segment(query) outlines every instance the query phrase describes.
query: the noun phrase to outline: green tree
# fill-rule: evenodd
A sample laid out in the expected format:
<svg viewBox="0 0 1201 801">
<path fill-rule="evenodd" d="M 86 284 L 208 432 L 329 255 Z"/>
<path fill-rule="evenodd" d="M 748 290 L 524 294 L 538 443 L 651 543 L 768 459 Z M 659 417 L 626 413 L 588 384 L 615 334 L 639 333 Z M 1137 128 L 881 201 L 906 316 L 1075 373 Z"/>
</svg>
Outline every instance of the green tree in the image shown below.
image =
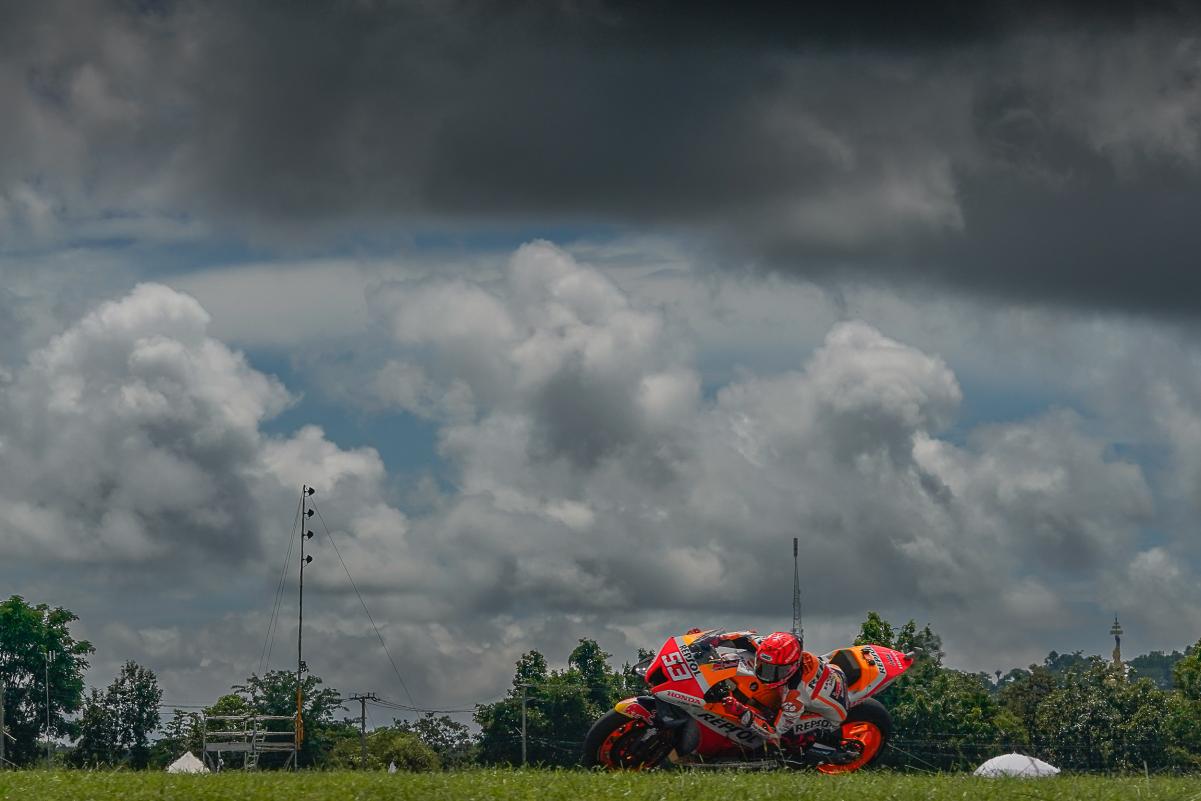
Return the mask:
<svg viewBox="0 0 1201 801">
<path fill-rule="evenodd" d="M 976 763 L 982 748 L 998 740 L 997 715 L 999 710 L 989 684 L 983 676 L 944 668 L 929 659 L 916 662 L 914 667 L 882 694 L 881 700 L 891 712 L 898 737 L 929 744 L 929 751 L 922 759 L 944 769 L 967 767 Z"/>
<path fill-rule="evenodd" d="M 529 762 L 535 764 L 568 766 L 578 763 L 580 745 L 590 726 L 625 694 L 626 680 L 607 664 L 608 655 L 592 640 L 582 639 L 568 657 L 568 667 L 561 671 L 548 671 L 544 656 L 535 651 L 524 654 L 517 663 L 513 687 L 505 698 L 493 704 L 478 705 L 474 718 L 481 727 L 480 757 L 483 762 L 498 764 L 519 764 L 521 757 L 521 684 L 528 684 L 527 733 Z"/>
<path fill-rule="evenodd" d="M 1163 725 L 1166 750 L 1177 764 L 1195 769 L 1201 768 L 1201 700 L 1193 700 L 1178 692 L 1174 692 L 1168 696 L 1168 710 Z"/>
<path fill-rule="evenodd" d="M 79 737 L 71 754 L 71 764 L 81 767 L 105 767 L 115 765 L 119 759 L 118 735 L 118 722 L 110 707 L 109 699 L 94 688 L 90 691 L 78 724 Z"/>
<path fill-rule="evenodd" d="M 367 770 L 382 770 L 394 763 L 399 771 L 431 771 L 440 769 L 439 756 L 413 732 L 385 726 L 367 734 Z M 357 737 L 342 737 L 332 748 L 328 759 L 330 766 L 346 769 L 362 769 L 361 740 Z"/>
<path fill-rule="evenodd" d="M 620 677 L 621 684 L 618 694 L 623 698 L 646 694 L 647 686 L 644 677 L 633 670 L 636 665 L 655 656 L 655 652 L 644 648 L 639 648 L 637 652 L 637 658 L 633 664 L 628 662 L 623 665 Z"/>
<path fill-rule="evenodd" d="M 236 693 L 229 693 L 219 697 L 215 703 L 203 711 L 206 716 L 231 716 L 251 714 L 254 710 L 246 698 Z"/>
<path fill-rule="evenodd" d="M 1176 691 L 1170 697 L 1167 717 L 1164 723 L 1164 732 L 1167 750 L 1177 763 L 1194 768 L 1201 768 L 1201 640 L 1187 649 L 1184 655 L 1173 665 L 1172 676 Z"/>
<path fill-rule="evenodd" d="M 188 712 L 174 708 L 172 716 L 163 726 L 163 736 L 152 745 L 150 762 L 153 767 L 164 768 L 187 751 L 199 757 L 203 746 L 202 721 L 201 715 L 195 712 Z"/>
<path fill-rule="evenodd" d="M 1044 666 L 1031 665 L 1028 671 L 1015 670 L 1003 681 L 998 696 L 1002 707 L 1019 726 L 1015 732 L 1012 725 L 1006 726 L 1008 737 L 1004 738 L 1026 746 L 1032 746 L 1038 738 L 1037 719 L 1039 707 L 1059 686 L 1056 674 Z"/>
<path fill-rule="evenodd" d="M 894 648 L 903 652 L 915 652 L 919 658 L 927 660 L 936 665 L 941 665 L 944 654 L 941 637 L 934 632 L 928 624 L 918 631 L 915 621 L 911 619 L 897 633 L 893 643 Z"/>
<path fill-rule="evenodd" d="M 304 736 L 299 756 L 300 766 L 314 766 L 323 762 L 345 724 L 334 722 L 334 711 L 345 708 L 340 704 L 340 695 L 336 689 L 322 687 L 324 681 L 318 676 L 309 673 L 304 676 L 302 685 L 303 697 L 302 717 Z M 231 687 L 243 701 L 247 710 L 263 715 L 294 716 L 296 711 L 296 674 L 288 671 L 273 670 L 261 676 L 252 673 L 243 684 Z M 262 756 L 260 763 L 264 766 L 279 766 L 286 757 L 276 754 Z"/>
<path fill-rule="evenodd" d="M 46 693 L 47 651 L 51 654 L 49 662 L 49 696 L 50 734 L 55 737 L 74 737 L 75 727 L 69 717 L 80 710 L 84 699 L 83 675 L 89 666 L 88 657 L 95 651 L 89 642 L 75 640 L 68 626 L 78 618 L 68 610 L 43 604 L 32 606 L 19 596 L 14 596 L 0 603 L 0 685 L 5 688 L 3 699 L 6 727 L 13 738 L 6 745 L 6 758 L 19 765 L 33 765 L 40 757 L 39 739 L 44 731 L 47 711 Z"/>
<path fill-rule="evenodd" d="M 1173 688 L 1173 667 L 1187 655 L 1176 650 L 1169 654 L 1158 650 L 1131 659 L 1128 664 L 1138 677 L 1151 679 L 1160 689 L 1169 690 Z"/>
<path fill-rule="evenodd" d="M 875 611 L 870 611 L 853 643 L 855 645 L 875 644 L 893 648 L 895 637 L 892 626 Z"/>
<path fill-rule="evenodd" d="M 1064 674 L 1070 671 L 1078 671 L 1090 669 L 1092 657 L 1085 657 L 1082 651 L 1078 650 L 1070 654 L 1060 654 L 1055 651 L 1051 651 L 1044 661 L 1044 666 L 1054 674 Z"/>
<path fill-rule="evenodd" d="M 514 688 L 524 684 L 539 684 L 545 681 L 549 672 L 545 657 L 539 652 L 535 650 L 522 654 L 517 663 L 513 683 Z"/>
<path fill-rule="evenodd" d="M 1185 698 L 1194 701 L 1201 701 L 1201 639 L 1195 645 L 1186 650 L 1187 655 L 1175 664 L 1172 671 L 1174 685 Z"/>
<path fill-rule="evenodd" d="M 1038 708 L 1036 720 L 1036 745 L 1055 763 L 1075 769 L 1142 770 L 1144 762 L 1151 767 L 1162 767 L 1173 760 L 1165 747 L 1164 726 L 1170 710 L 1169 697 L 1148 679 L 1128 681 L 1106 661 L 1093 656 L 1084 670 L 1070 670 L 1063 674 L 1060 686 L 1045 698 Z"/>
<path fill-rule="evenodd" d="M 102 695 L 93 689 L 79 723 L 80 737 L 72 756 L 74 763 L 84 765 L 112 765 L 121 763 L 137 769 L 145 768 L 150 762 L 150 734 L 158 728 L 160 720 L 158 706 L 162 695 L 154 672 L 129 660 Z"/>
<path fill-rule="evenodd" d="M 115 699 L 120 732 L 119 743 L 128 756 L 130 767 L 145 768 L 148 764 L 150 753 L 150 736 L 160 725 L 159 705 L 163 694 L 157 683 L 157 677 L 152 671 L 131 661 L 126 661 L 110 690 Z"/>
<path fill-rule="evenodd" d="M 437 716 L 433 713 L 429 713 L 413 721 L 394 721 L 394 728 L 399 731 L 413 733 L 428 747 L 436 753 L 442 766 L 446 769 L 456 769 L 468 766 L 475 760 L 477 742 L 467 725 L 457 722 L 445 715 Z"/>
<path fill-rule="evenodd" d="M 588 699 L 592 704 L 604 707 L 611 705 L 616 686 L 625 683 L 619 681 L 606 661 L 612 656 L 603 651 L 595 641 L 588 639 L 580 639 L 579 644 L 571 653 L 568 658 L 569 669 L 577 673 L 580 681 L 587 687 Z"/>
<path fill-rule="evenodd" d="M 946 769 L 966 766 L 975 762 L 983 749 L 1000 738 L 997 720 L 999 710 L 988 678 L 942 667 L 942 639 L 927 625 L 919 629 L 912 619 L 898 630 L 875 611 L 868 613 L 855 640 L 855 645 L 872 644 L 916 653 L 913 666 L 877 697 L 892 713 L 896 738 L 922 743 L 921 747 L 912 743 L 905 750 L 920 751 L 921 761 Z M 885 764 L 902 765 L 910 758 L 891 750 L 882 757 Z"/>
</svg>

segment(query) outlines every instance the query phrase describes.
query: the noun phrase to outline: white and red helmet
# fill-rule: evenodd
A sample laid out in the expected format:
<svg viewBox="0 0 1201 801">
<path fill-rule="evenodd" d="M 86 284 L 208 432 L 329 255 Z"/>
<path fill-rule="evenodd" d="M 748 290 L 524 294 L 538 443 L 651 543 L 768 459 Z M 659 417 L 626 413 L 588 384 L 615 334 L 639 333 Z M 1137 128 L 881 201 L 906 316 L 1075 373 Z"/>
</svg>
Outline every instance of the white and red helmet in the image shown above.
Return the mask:
<svg viewBox="0 0 1201 801">
<path fill-rule="evenodd" d="M 778 687 L 787 682 L 799 670 L 802 654 L 802 649 L 796 636 L 787 632 L 776 632 L 771 634 L 762 641 L 757 652 L 755 662 L 755 672 L 758 679 L 767 687 Z"/>
</svg>

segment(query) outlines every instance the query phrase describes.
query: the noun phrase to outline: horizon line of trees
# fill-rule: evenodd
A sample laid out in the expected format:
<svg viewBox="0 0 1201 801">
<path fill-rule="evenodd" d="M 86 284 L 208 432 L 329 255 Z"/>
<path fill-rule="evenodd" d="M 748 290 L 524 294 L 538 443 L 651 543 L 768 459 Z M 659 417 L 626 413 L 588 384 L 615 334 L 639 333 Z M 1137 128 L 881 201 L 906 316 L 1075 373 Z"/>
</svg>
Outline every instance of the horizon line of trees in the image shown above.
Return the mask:
<svg viewBox="0 0 1201 801">
<path fill-rule="evenodd" d="M 1051 651 L 1043 663 L 992 675 L 960 671 L 944 666 L 941 638 L 927 625 L 919 629 L 913 620 L 898 628 L 870 611 L 853 643 L 873 643 L 920 654 L 912 668 L 878 697 L 893 714 L 896 748 L 887 751 L 880 762 L 891 767 L 948 770 L 970 768 L 1001 750 L 1022 750 L 1070 770 L 1201 770 L 1201 642 L 1170 654 L 1158 651 L 1132 659 L 1120 669 L 1097 656 Z M 9 739 L 5 757 L 19 767 L 40 765 L 45 753 L 46 670 L 49 666 L 50 737 L 74 742 L 72 747 L 56 749 L 55 763 L 69 767 L 161 769 L 188 750 L 201 755 L 205 715 L 293 715 L 295 707 L 295 674 L 285 670 L 251 675 L 200 713 L 175 709 L 166 721 L 160 714 L 162 694 L 153 670 L 128 661 L 104 690 L 84 688 L 83 677 L 95 648 L 69 634 L 74 613 L 14 597 L 0 603 L 0 676 Z M 478 732 L 446 715 L 431 714 L 375 728 L 367 736 L 367 764 L 363 764 L 357 718 L 336 715 L 343 708 L 340 694 L 312 673 L 305 676 L 304 741 L 299 755 L 301 767 L 429 770 L 521 763 L 521 706 L 525 693 L 527 761 L 538 766 L 578 765 L 582 741 L 591 724 L 622 698 L 647 691 L 629 661 L 616 670 L 595 640 L 581 638 L 561 669 L 551 669 L 544 654 L 529 650 L 516 662 L 512 686 L 500 700 L 477 704 L 473 716 Z M 262 754 L 260 768 L 282 767 L 287 754 Z M 652 653 L 640 648 L 634 662 Z"/>
</svg>

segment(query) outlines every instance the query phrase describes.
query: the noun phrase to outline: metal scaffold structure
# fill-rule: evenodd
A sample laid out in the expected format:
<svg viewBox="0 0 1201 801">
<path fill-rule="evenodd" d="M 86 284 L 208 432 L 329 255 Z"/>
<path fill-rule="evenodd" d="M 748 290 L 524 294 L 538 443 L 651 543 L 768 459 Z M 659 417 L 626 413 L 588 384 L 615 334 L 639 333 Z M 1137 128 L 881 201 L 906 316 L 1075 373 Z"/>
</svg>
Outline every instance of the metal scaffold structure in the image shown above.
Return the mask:
<svg viewBox="0 0 1201 801">
<path fill-rule="evenodd" d="M 285 768 L 295 765 L 297 754 L 297 742 L 294 716 L 246 714 L 241 715 L 213 715 L 204 717 L 202 727 L 204 760 L 206 767 L 215 772 L 225 767 L 222 754 L 243 754 L 243 769 L 256 770 L 261 753 L 289 753 Z"/>
</svg>

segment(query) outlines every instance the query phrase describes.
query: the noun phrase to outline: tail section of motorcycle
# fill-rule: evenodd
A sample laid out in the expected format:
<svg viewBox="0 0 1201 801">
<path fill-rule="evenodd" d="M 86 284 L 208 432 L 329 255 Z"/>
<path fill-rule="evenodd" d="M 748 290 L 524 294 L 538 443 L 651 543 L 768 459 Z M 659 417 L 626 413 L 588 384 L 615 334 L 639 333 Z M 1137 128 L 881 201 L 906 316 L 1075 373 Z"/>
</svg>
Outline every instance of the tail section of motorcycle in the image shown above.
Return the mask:
<svg viewBox="0 0 1201 801">
<path fill-rule="evenodd" d="M 853 705 L 880 692 L 911 667 L 913 663 L 913 654 L 908 654 L 878 645 L 860 645 L 836 650 L 823 657 L 841 670 L 846 680 L 847 686 L 848 704 Z"/>
</svg>

